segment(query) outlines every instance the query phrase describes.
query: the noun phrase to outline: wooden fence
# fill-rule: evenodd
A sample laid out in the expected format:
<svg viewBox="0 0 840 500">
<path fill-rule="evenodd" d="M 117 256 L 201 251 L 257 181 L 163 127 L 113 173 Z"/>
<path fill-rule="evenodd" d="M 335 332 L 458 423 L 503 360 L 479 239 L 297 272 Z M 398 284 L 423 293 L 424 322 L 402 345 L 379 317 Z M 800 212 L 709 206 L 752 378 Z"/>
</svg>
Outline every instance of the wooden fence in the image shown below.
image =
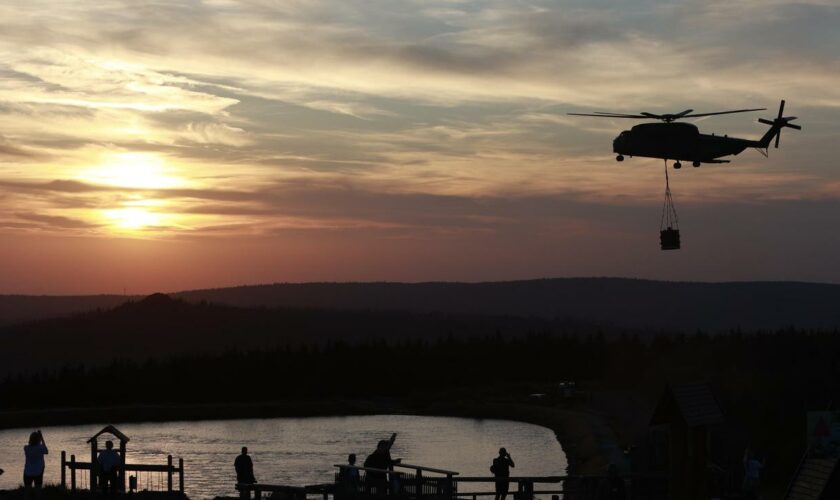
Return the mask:
<svg viewBox="0 0 840 500">
<path fill-rule="evenodd" d="M 184 494 L 184 460 L 179 458 L 177 466 L 174 465 L 173 457 L 168 455 L 166 464 L 127 464 L 123 465 L 122 484 L 118 484 L 118 488 L 122 491 L 127 490 L 124 481 L 126 472 L 135 472 L 134 480 L 130 479 L 129 490 L 137 489 L 139 477 L 141 473 L 151 474 L 156 473 L 160 474 L 162 483 L 165 477 L 165 490 L 170 493 L 175 491 L 175 478 L 177 474 L 177 491 Z M 71 455 L 67 461 L 66 452 L 61 451 L 61 483 L 63 488 L 67 489 L 69 472 L 69 489 L 74 492 L 78 489 L 83 489 L 86 485 L 94 484 L 90 479 L 90 474 L 97 474 L 96 465 L 89 462 L 83 462 L 77 461 L 75 455 Z M 162 486 L 152 484 L 147 490 L 164 491 Z"/>
</svg>

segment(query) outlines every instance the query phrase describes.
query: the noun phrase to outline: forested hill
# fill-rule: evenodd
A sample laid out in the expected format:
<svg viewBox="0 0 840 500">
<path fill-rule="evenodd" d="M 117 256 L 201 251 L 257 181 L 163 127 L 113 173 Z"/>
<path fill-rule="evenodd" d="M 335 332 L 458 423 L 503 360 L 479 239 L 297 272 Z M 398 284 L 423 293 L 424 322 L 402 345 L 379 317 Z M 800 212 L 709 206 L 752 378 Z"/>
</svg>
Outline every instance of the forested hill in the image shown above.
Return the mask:
<svg viewBox="0 0 840 500">
<path fill-rule="evenodd" d="M 132 299 L 137 299 L 142 297 L 119 295 L 73 295 L 61 296 L 39 295 L 0 295 L 0 325 L 5 325 L 27 321 L 71 315 L 75 313 L 91 311 L 98 309 L 109 309 Z"/>
<path fill-rule="evenodd" d="M 479 283 L 330 283 L 280 284 L 191 291 L 174 295 L 192 301 L 201 300 L 243 306 L 321 307 L 351 309 L 424 311 L 477 314 L 499 314 L 548 318 L 571 318 L 583 322 L 639 328 L 660 328 L 689 331 L 702 330 L 757 329 L 776 329 L 790 326 L 832 328 L 840 325 L 840 285 L 785 282 L 696 283 L 607 278 L 573 278 Z"/>
<path fill-rule="evenodd" d="M 110 363 L 116 360 L 144 361 L 150 359 L 164 359 L 180 355 L 219 355 L 230 350 L 247 351 L 274 349 L 305 349 L 340 341 L 353 344 L 372 340 L 394 342 L 409 340 L 433 341 L 440 338 L 482 338 L 500 335 L 518 338 L 534 333 L 586 335 L 595 332 L 598 328 L 567 321 L 495 315 L 474 315 L 413 312 L 294 308 L 248 308 L 206 303 L 192 303 L 160 294 L 155 294 L 138 301 L 131 301 L 112 309 L 0 327 L 0 376 L 23 371 L 37 371 L 79 364 L 90 366 Z"/>
<path fill-rule="evenodd" d="M 171 295 L 192 302 L 206 301 L 242 307 L 320 308 L 350 310 L 428 312 L 481 315 L 489 314 L 553 319 L 558 318 L 613 326 L 693 331 L 700 329 L 708 331 L 727 330 L 739 327 L 748 330 L 785 328 L 789 326 L 829 328 L 840 326 L 840 285 L 785 282 L 696 283 L 607 278 L 574 278 L 478 283 L 435 282 L 425 283 L 319 283 L 259 285 L 179 292 Z M 101 308 L 110 308 L 127 300 L 141 297 L 101 296 L 75 297 L 0 296 L 0 325 L 58 316 Z"/>
</svg>

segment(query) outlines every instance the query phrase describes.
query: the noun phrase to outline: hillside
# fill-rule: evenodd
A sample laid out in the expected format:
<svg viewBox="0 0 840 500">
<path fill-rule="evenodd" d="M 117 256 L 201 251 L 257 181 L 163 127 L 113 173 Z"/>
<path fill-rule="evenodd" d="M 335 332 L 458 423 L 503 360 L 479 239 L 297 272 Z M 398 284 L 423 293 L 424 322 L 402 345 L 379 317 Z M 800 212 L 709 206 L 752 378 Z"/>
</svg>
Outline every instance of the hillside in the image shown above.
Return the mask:
<svg viewBox="0 0 840 500">
<path fill-rule="evenodd" d="M 114 295 L 91 295 L 61 296 L 37 295 L 0 295 L 0 326 L 27 321 L 64 316 L 76 313 L 112 308 L 129 300 L 139 298 L 134 296 Z"/>
<path fill-rule="evenodd" d="M 581 322 L 624 327 L 693 331 L 700 329 L 711 331 L 728 330 L 739 327 L 748 330 L 785 328 L 792 325 L 802 328 L 832 328 L 840 326 L 840 285 L 788 282 L 751 282 L 717 283 L 671 282 L 608 278 L 574 278 L 478 283 L 435 282 L 425 283 L 317 283 L 260 285 L 178 292 L 171 295 L 192 302 L 204 301 L 241 307 L 317 308 L 368 311 L 438 312 L 451 314 L 520 316 L 547 319 L 570 319 Z M 81 297 L 0 296 L 0 325 L 66 315 L 72 313 L 112 307 L 134 297 L 102 296 Z"/>
<path fill-rule="evenodd" d="M 391 341 L 410 339 L 432 340 L 443 337 L 471 338 L 492 336 L 499 333 L 509 337 L 520 337 L 532 332 L 592 333 L 595 328 L 573 323 L 532 318 L 390 311 L 358 311 L 305 308 L 248 308 L 206 303 L 193 303 L 156 293 L 139 301 L 131 301 L 112 309 L 77 314 L 69 317 L 48 319 L 0 328 L 0 375 L 24 371 L 60 368 L 67 365 L 83 364 L 87 366 L 106 364 L 116 360 L 144 361 L 148 359 L 162 359 L 180 355 L 217 355 L 233 349 L 244 351 L 322 345 L 331 341 L 355 342 L 372 339 Z"/>
<path fill-rule="evenodd" d="M 683 330 L 775 329 L 791 326 L 832 328 L 840 325 L 840 285 L 782 282 L 711 283 L 669 282 L 608 278 L 575 278 L 479 283 L 320 283 L 263 285 L 183 292 L 174 295 L 190 301 L 208 300 L 212 302 L 243 306 L 321 307 L 347 309 L 395 310 L 476 314 L 498 314 L 545 318 L 568 318 L 584 322 L 626 327 Z"/>
</svg>

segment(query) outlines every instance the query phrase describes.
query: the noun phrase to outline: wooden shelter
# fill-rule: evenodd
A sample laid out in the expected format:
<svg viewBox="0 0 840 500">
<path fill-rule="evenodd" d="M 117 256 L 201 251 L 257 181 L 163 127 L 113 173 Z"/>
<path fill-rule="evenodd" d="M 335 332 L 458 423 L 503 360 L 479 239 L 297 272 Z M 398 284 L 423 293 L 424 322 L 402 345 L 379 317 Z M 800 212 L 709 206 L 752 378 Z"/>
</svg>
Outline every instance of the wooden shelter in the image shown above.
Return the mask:
<svg viewBox="0 0 840 500">
<path fill-rule="evenodd" d="M 117 472 L 117 483 L 120 491 L 125 491 L 126 487 L 125 468 L 127 444 L 130 439 L 113 425 L 108 425 L 102 429 L 87 441 L 91 447 L 91 464 L 97 464 L 98 452 L 105 448 L 99 448 L 98 443 L 99 437 L 105 434 L 110 434 L 119 440 L 120 467 Z M 98 481 L 98 474 L 93 472 L 90 476 L 90 486 L 92 491 L 96 489 Z"/>
<path fill-rule="evenodd" d="M 651 425 L 668 425 L 668 455 L 669 475 L 668 498 L 682 500 L 709 499 L 709 472 L 707 467 L 709 461 L 710 427 L 724 422 L 723 413 L 710 388 L 704 384 L 680 384 L 668 386 L 658 403 L 651 420 Z"/>
</svg>

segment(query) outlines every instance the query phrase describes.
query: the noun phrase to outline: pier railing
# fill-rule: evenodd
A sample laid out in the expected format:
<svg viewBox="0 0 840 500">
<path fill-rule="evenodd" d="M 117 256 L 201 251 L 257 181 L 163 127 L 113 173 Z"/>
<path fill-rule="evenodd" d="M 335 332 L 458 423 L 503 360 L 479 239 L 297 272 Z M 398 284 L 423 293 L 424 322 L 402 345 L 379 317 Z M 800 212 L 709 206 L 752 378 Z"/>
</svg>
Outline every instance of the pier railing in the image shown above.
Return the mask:
<svg viewBox="0 0 840 500">
<path fill-rule="evenodd" d="M 122 472 L 121 477 L 125 478 L 125 472 L 134 472 L 134 476 L 128 477 L 129 484 L 128 489 L 132 491 L 139 489 L 149 491 L 166 491 L 171 493 L 176 491 L 175 481 L 177 476 L 177 492 L 184 493 L 184 462 L 179 457 L 176 467 L 172 455 L 167 455 L 167 464 L 127 464 L 121 466 Z M 68 489 L 68 472 L 69 474 L 69 489 L 74 492 L 78 489 L 87 489 L 95 482 L 90 479 L 92 474 L 98 474 L 98 466 L 89 462 L 78 462 L 75 455 L 71 455 L 67 460 L 66 451 L 61 452 L 61 483 L 63 488 Z M 127 490 L 125 483 L 116 485 L 123 491 Z"/>
<path fill-rule="evenodd" d="M 625 491 L 625 498 L 631 500 L 664 500 L 667 496 L 667 485 L 665 475 L 646 475 L 613 476 L 599 475 L 535 476 L 513 476 L 505 478 L 489 477 L 457 477 L 456 482 L 456 491 L 453 497 L 467 500 L 478 500 L 495 495 L 495 485 L 500 482 L 508 482 L 508 498 L 515 500 L 534 500 L 540 498 L 548 498 L 557 499 L 561 497 L 565 500 L 606 500 L 611 498 L 609 491 L 612 482 L 619 482 Z"/>
<path fill-rule="evenodd" d="M 455 478 L 459 473 L 455 471 L 403 463 L 393 465 L 395 470 L 388 470 L 346 465 L 335 465 L 339 470 L 336 475 L 335 490 L 336 500 L 389 496 L 410 499 L 425 499 L 432 500 L 437 498 L 448 499 L 453 498 L 457 490 L 457 484 Z"/>
<path fill-rule="evenodd" d="M 567 500 L 606 500 L 609 496 L 610 482 L 620 481 L 629 500 L 663 500 L 668 495 L 665 475 L 600 476 L 590 475 L 556 476 L 514 476 L 505 478 L 460 476 L 458 472 L 408 464 L 399 464 L 390 470 L 344 465 L 338 465 L 334 483 L 305 486 L 295 486 L 256 484 L 237 484 L 242 500 L 261 500 L 263 492 L 280 493 L 283 498 L 291 500 L 302 500 L 314 496 L 337 500 L 381 500 L 385 498 L 403 500 L 484 500 L 495 495 L 495 486 L 500 481 L 508 483 L 508 500 L 560 499 Z"/>
</svg>

